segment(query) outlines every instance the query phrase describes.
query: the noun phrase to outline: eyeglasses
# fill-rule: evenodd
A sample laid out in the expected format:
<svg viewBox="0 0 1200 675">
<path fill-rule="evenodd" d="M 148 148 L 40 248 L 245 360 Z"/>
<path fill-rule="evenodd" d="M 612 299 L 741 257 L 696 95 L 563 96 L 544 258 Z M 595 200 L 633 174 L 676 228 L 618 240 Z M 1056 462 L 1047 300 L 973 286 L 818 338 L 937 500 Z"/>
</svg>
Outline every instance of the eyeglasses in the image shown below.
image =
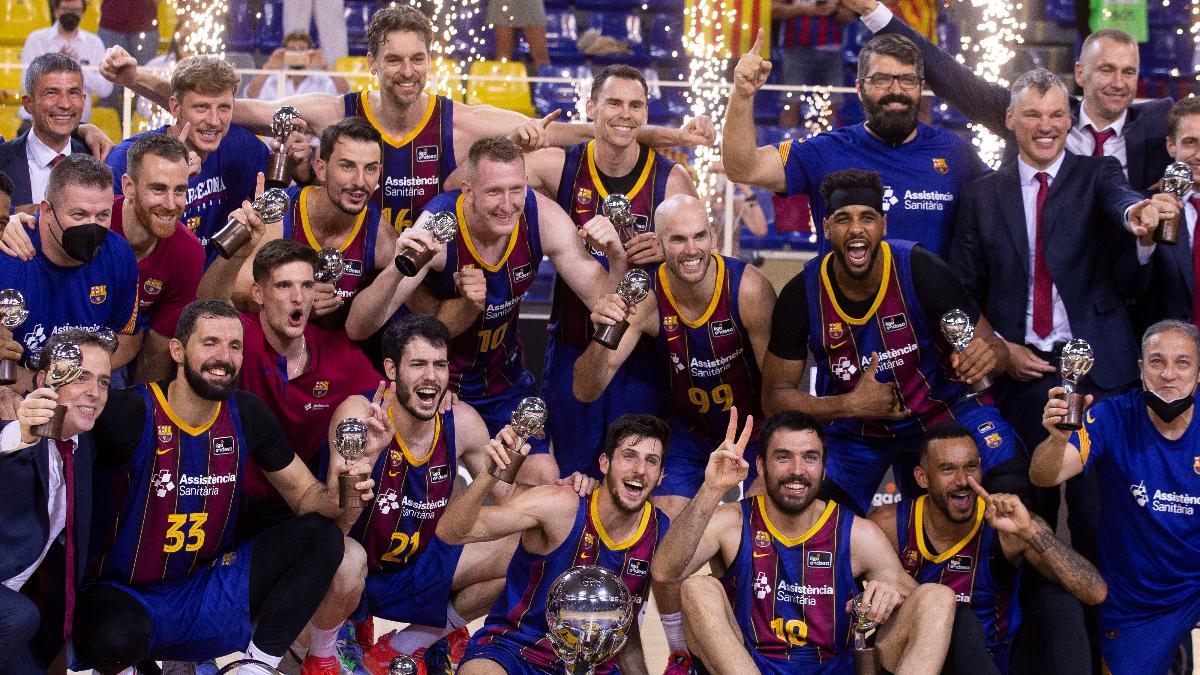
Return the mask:
<svg viewBox="0 0 1200 675">
<path fill-rule="evenodd" d="M 877 89 L 884 90 L 891 88 L 892 83 L 898 81 L 902 89 L 911 90 L 918 88 L 922 82 L 922 78 L 914 74 L 893 75 L 891 74 L 876 74 L 860 79 Z"/>
</svg>

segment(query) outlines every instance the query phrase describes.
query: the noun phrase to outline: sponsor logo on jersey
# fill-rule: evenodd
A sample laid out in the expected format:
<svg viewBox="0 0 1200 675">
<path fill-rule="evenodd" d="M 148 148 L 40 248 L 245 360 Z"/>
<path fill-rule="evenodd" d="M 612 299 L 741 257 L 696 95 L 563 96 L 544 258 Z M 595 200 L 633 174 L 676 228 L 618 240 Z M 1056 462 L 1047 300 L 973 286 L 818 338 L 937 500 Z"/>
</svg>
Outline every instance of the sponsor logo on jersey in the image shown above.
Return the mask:
<svg viewBox="0 0 1200 675">
<path fill-rule="evenodd" d="M 527 262 L 526 264 L 513 268 L 511 274 L 514 283 L 518 283 L 523 281 L 532 275 L 532 266 Z"/>
<path fill-rule="evenodd" d="M 882 207 L 885 214 L 889 211 L 890 208 L 899 202 L 899 200 L 895 195 L 893 188 L 888 185 L 884 185 L 884 191 Z"/>
<path fill-rule="evenodd" d="M 631 575 L 645 577 L 649 571 L 649 563 L 644 560 L 633 558 L 631 558 L 627 565 L 627 573 Z"/>
<path fill-rule="evenodd" d="M 883 317 L 882 321 L 885 332 L 892 332 L 901 330 L 907 327 L 906 314 L 900 313 L 891 316 Z"/>
<path fill-rule="evenodd" d="M 162 291 L 163 285 L 163 281 L 149 276 L 143 284 L 144 291 L 149 295 L 157 295 Z"/>
<path fill-rule="evenodd" d="M 682 363 L 678 355 L 673 352 L 669 354 L 673 367 L 676 372 L 680 372 L 685 370 L 686 366 Z"/>
<path fill-rule="evenodd" d="M 639 214 L 634 214 L 634 219 L 633 230 L 639 234 L 645 233 L 650 231 L 650 224 L 647 216 Z"/>
<path fill-rule="evenodd" d="M 327 380 L 319 380 L 313 385 L 312 394 L 315 398 L 322 398 L 328 394 L 330 386 L 330 382 Z"/>
<path fill-rule="evenodd" d="M 430 479 L 432 483 L 437 483 L 446 480 L 449 475 L 448 465 L 438 465 L 430 468 Z"/>
<path fill-rule="evenodd" d="M 839 340 L 844 334 L 844 326 L 842 322 L 830 322 L 827 327 L 827 334 L 831 340 Z"/>
<path fill-rule="evenodd" d="M 101 284 L 90 287 L 89 297 L 90 303 L 98 305 L 104 303 L 107 297 L 107 288 L 106 284 Z"/>
<path fill-rule="evenodd" d="M 947 563 L 947 570 L 954 572 L 970 572 L 973 568 L 973 556 L 967 555 L 954 555 Z"/>
<path fill-rule="evenodd" d="M 1001 436 L 998 432 L 994 432 L 985 437 L 985 441 L 988 447 L 994 449 L 1000 447 L 1003 441 Z"/>
<path fill-rule="evenodd" d="M 167 468 L 159 471 L 152 481 L 152 485 L 157 496 L 161 498 L 164 497 L 176 487 L 173 481 L 171 471 Z"/>
<path fill-rule="evenodd" d="M 439 151 L 438 146 L 434 145 L 430 146 L 420 146 L 416 148 L 416 162 L 429 162 L 436 161 L 439 156 Z"/>
<path fill-rule="evenodd" d="M 585 206 L 590 205 L 593 200 L 593 190 L 586 188 L 580 188 L 576 195 L 576 201 L 578 205 Z"/>
<path fill-rule="evenodd" d="M 828 551 L 808 551 L 806 563 L 809 568 L 830 568 L 832 565 L 832 553 Z"/>
<path fill-rule="evenodd" d="M 224 455 L 233 453 L 235 449 L 235 441 L 233 437 L 229 436 L 223 436 L 221 437 L 216 437 L 211 440 L 211 453 L 214 455 Z"/>
<path fill-rule="evenodd" d="M 754 544 L 756 547 L 765 548 L 770 545 L 770 539 L 768 533 L 763 530 L 756 530 L 755 535 Z"/>
<path fill-rule="evenodd" d="M 386 515 L 399 506 L 396 490 L 389 488 L 377 498 L 377 502 L 379 510 L 382 514 Z"/>
<path fill-rule="evenodd" d="M 713 337 L 722 337 L 730 335 L 734 333 L 733 319 L 727 319 L 725 320 L 710 322 L 710 331 Z"/>
<path fill-rule="evenodd" d="M 1129 487 L 1132 495 L 1139 506 L 1145 507 L 1148 502 L 1148 500 L 1144 481 L 1138 484 L 1134 484 Z"/>
<path fill-rule="evenodd" d="M 348 259 L 344 259 L 344 274 L 352 276 L 362 276 L 363 270 L 363 261 L 355 259 Z"/>
<path fill-rule="evenodd" d="M 831 368 L 832 373 L 841 380 L 848 382 L 859 371 L 856 366 L 847 356 L 842 356 L 835 362 Z"/>
<path fill-rule="evenodd" d="M 166 444 L 171 442 L 173 438 L 173 425 L 159 425 L 157 428 L 157 436 L 159 443 Z"/>
<path fill-rule="evenodd" d="M 932 166 L 935 171 L 940 174 L 947 174 L 949 170 L 947 160 L 939 157 L 940 158 L 932 158 Z"/>
<path fill-rule="evenodd" d="M 988 421 L 978 425 L 977 430 L 980 434 L 986 434 L 994 430 L 995 426 L 993 422 Z"/>
<path fill-rule="evenodd" d="M 761 571 L 759 571 L 756 577 L 752 587 L 756 598 L 761 600 L 767 596 L 771 591 L 771 585 L 765 573 Z"/>
<path fill-rule="evenodd" d="M 1164 491 L 1160 489 L 1147 487 L 1144 480 L 1130 486 L 1131 495 L 1139 506 L 1160 513 L 1166 513 L 1190 516 L 1195 514 L 1196 507 L 1200 505 L 1200 496 L 1180 492 Z"/>
</svg>

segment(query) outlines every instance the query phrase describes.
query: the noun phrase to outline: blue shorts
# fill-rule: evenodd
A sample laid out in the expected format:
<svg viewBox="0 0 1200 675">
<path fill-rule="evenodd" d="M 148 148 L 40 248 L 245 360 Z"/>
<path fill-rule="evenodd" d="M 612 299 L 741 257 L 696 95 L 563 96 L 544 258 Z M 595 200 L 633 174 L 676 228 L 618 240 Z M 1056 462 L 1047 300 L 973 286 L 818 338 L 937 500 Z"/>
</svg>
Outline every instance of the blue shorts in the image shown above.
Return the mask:
<svg viewBox="0 0 1200 675">
<path fill-rule="evenodd" d="M 764 657 L 755 651 L 750 652 L 751 657 L 755 662 L 760 673 L 772 675 L 854 675 L 853 650 L 844 650 L 832 659 L 821 663 L 810 662 L 798 660 L 787 660 Z"/>
<path fill-rule="evenodd" d="M 1101 635 L 1100 647 L 1103 664 L 1103 672 L 1121 675 L 1147 673 L 1167 673 L 1181 645 L 1186 641 L 1190 644 L 1190 633 L 1200 619 L 1200 594 L 1191 600 L 1173 608 L 1164 606 L 1164 612 L 1153 619 L 1141 624 L 1109 630 L 1105 625 L 1106 619 L 1102 605 L 1100 621 Z"/>
<path fill-rule="evenodd" d="M 202 661 L 245 650 L 251 639 L 252 631 L 249 603 L 249 581 L 253 540 L 246 540 L 235 551 L 218 557 L 208 566 L 180 580 L 156 583 L 136 588 L 109 581 L 98 582 L 114 586 L 137 600 L 150 616 L 151 630 L 149 658 L 157 660 Z"/>
<path fill-rule="evenodd" d="M 598 459 L 608 426 L 622 415 L 640 413 L 661 415 L 668 401 L 665 389 L 667 378 L 661 357 L 653 350 L 643 346 L 637 347 L 617 371 L 609 385 L 597 400 L 586 404 L 578 401 L 572 392 L 574 364 L 584 350 L 561 342 L 551 334 L 547 347 L 542 382 L 543 396 L 550 409 L 547 425 L 560 475 L 566 476 L 578 471 L 600 479 Z"/>
<path fill-rule="evenodd" d="M 479 645 L 479 637 L 484 634 L 484 629 L 480 629 L 467 645 L 465 656 L 459 665 L 471 660 L 492 660 L 511 675 L 556 675 L 563 672 L 563 666 L 561 662 L 556 662 L 554 668 L 545 668 L 530 662 L 522 657 L 517 648 L 497 640 L 490 640 L 487 645 Z M 619 675 L 620 671 L 615 665 L 607 671 L 609 675 Z M 598 668 L 596 672 L 603 672 L 603 668 Z"/>
<path fill-rule="evenodd" d="M 368 616 L 375 616 L 392 621 L 439 627 L 445 626 L 447 621 L 447 609 L 450 603 L 452 580 L 464 546 L 447 544 L 435 536 L 427 547 L 412 564 L 395 571 L 373 571 L 368 574 L 362 601 L 354 616 L 356 621 L 364 620 Z"/>
<path fill-rule="evenodd" d="M 904 499 L 911 499 L 924 492 L 916 483 L 912 472 L 918 461 L 922 440 L 920 436 L 894 439 L 869 438 L 831 430 L 826 442 L 826 476 L 849 496 L 851 503 L 844 504 L 862 517 L 870 509 L 872 498 L 889 467 L 893 468 L 893 476 Z M 980 452 L 984 474 L 1003 462 L 1023 454 L 1023 447 L 1011 425 L 1002 418 L 998 410 L 991 406 L 973 406 L 960 415 L 955 421 L 970 432 Z"/>
<path fill-rule="evenodd" d="M 704 472 L 710 455 L 719 445 L 696 435 L 685 428 L 675 417 L 669 420 L 672 435 L 669 448 L 664 459 L 662 483 L 654 491 L 654 496 L 683 496 L 689 499 L 695 495 L 704 481 Z M 758 443 L 749 443 L 744 456 L 750 466 L 749 473 L 742 485 L 743 492 L 748 489 L 757 476 L 756 461 L 758 450 Z"/>
<path fill-rule="evenodd" d="M 523 398 L 536 396 L 534 377 L 527 371 L 522 371 L 521 378 L 505 391 L 495 395 L 467 401 L 479 414 L 485 422 L 489 433 L 494 438 L 505 425 L 511 422 L 511 415 Z M 531 437 L 527 440 L 531 447 L 531 454 L 539 454 L 550 453 L 550 438 L 539 439 Z"/>
</svg>

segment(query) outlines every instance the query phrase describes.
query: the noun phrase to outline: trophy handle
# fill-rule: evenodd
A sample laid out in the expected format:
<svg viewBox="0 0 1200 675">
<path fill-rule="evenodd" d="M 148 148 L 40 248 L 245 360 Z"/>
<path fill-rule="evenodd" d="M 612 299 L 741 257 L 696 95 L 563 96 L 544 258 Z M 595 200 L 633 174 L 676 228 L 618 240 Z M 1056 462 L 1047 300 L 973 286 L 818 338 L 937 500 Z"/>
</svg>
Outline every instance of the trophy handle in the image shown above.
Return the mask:
<svg viewBox="0 0 1200 675">
<path fill-rule="evenodd" d="M 598 327 L 593 337 L 593 341 L 610 350 L 616 350 L 629 326 L 628 320 L 623 320 L 616 324 L 605 324 Z"/>
<path fill-rule="evenodd" d="M 63 440 L 63 428 L 67 406 L 58 403 L 51 418 L 48 422 L 35 426 L 30 430 L 34 436 L 51 439 L 58 441 Z"/>
<path fill-rule="evenodd" d="M 1153 232 L 1152 237 L 1154 242 L 1166 245 L 1177 245 L 1179 240 L 1179 233 L 1181 221 L 1181 213 L 1177 213 L 1174 217 L 1160 220 L 1159 226 Z"/>
<path fill-rule="evenodd" d="M 1056 428 L 1063 430 L 1078 430 L 1082 428 L 1086 397 L 1080 393 L 1071 392 L 1059 395 L 1058 398 L 1067 402 L 1068 408 L 1061 422 L 1056 423 Z"/>
<path fill-rule="evenodd" d="M 16 383 L 15 374 L 15 370 L 16 362 L 9 359 L 0 360 L 0 385 L 10 385 Z"/>
</svg>

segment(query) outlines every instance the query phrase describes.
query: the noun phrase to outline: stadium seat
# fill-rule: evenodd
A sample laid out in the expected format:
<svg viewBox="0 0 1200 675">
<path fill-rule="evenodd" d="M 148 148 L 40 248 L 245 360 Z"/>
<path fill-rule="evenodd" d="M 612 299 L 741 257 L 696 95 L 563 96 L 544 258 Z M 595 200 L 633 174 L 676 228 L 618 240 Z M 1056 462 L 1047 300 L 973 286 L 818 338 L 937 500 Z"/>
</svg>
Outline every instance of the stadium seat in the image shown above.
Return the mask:
<svg viewBox="0 0 1200 675">
<path fill-rule="evenodd" d="M 100 10 L 103 0 L 96 0 L 88 2 L 80 22 L 80 28 L 94 34 L 98 32 L 100 16 Z"/>
<path fill-rule="evenodd" d="M 23 46 L 27 36 L 33 31 L 50 26 L 52 22 L 47 2 L 43 0 L 0 0 L 0 45 Z"/>
<path fill-rule="evenodd" d="M 493 58 L 495 54 L 495 43 L 492 29 L 487 25 L 484 7 L 481 3 L 473 14 L 461 17 L 455 22 L 456 32 L 453 40 L 455 47 L 454 54 L 461 58 L 466 58 L 472 54 L 472 50 L 481 57 L 487 59 Z"/>
<path fill-rule="evenodd" d="M 577 101 L 587 96 L 592 74 L 588 66 L 581 65 L 548 65 L 540 67 L 537 73 L 538 77 L 560 77 L 573 79 L 574 83 L 535 83 L 533 87 L 533 98 L 536 115 L 544 116 L 556 109 L 564 111 L 560 120 L 571 116 L 578 117 L 576 105 Z"/>
<path fill-rule="evenodd" d="M 268 55 L 282 44 L 283 32 L 283 13 L 282 0 L 264 0 L 255 35 L 255 44 L 258 50 Z"/>
<path fill-rule="evenodd" d="M 1189 2 L 1172 0 L 1168 3 L 1148 3 L 1147 10 L 1147 17 L 1150 26 L 1175 27 L 1183 27 L 1186 32 L 1191 22 L 1191 12 L 1195 2 Z"/>
<path fill-rule="evenodd" d="M 1046 0 L 1045 7 L 1045 18 L 1049 20 L 1067 24 L 1073 24 L 1075 20 L 1074 4 L 1073 0 Z"/>
<path fill-rule="evenodd" d="M 13 46 L 1 46 L 0 51 L 0 63 L 7 64 L 14 64 L 18 67 L 0 69 L 0 100 L 4 103 L 19 103 L 23 87 L 23 83 L 21 63 L 21 48 Z"/>
<path fill-rule="evenodd" d="M 235 2 L 229 7 L 228 22 L 229 29 L 226 41 L 227 50 L 247 52 L 252 52 L 256 51 L 255 34 L 256 17 L 247 2 Z M 162 8 L 160 4 L 160 17 L 162 13 Z M 160 39 L 162 36 L 160 23 Z"/>
<path fill-rule="evenodd" d="M 637 6 L 632 0 L 575 0 L 573 4 L 576 9 L 589 11 L 596 10 L 628 13 Z"/>
<path fill-rule="evenodd" d="M 151 129 L 152 127 L 150 120 L 135 113 L 132 116 L 130 135 L 135 135 Z"/>
<path fill-rule="evenodd" d="M 642 71 L 647 80 L 648 88 L 648 119 L 651 124 L 673 125 L 681 122 L 688 113 L 688 108 L 682 87 L 670 86 L 659 86 L 661 81 L 669 80 L 669 77 L 661 77 L 657 69 L 653 68 L 647 68 Z"/>
<path fill-rule="evenodd" d="M 168 49 L 175 32 L 177 22 L 176 9 L 176 0 L 162 0 L 158 3 L 157 18 L 157 25 L 159 32 L 160 39 L 159 48 L 160 53 L 164 52 Z"/>
<path fill-rule="evenodd" d="M 583 62 L 584 57 L 578 50 L 577 45 L 578 35 L 576 13 L 569 9 L 547 11 L 546 35 L 548 51 L 551 61 L 556 64 L 575 64 Z M 522 32 L 516 51 L 516 56 L 523 57 L 529 54 L 529 46 Z"/>
<path fill-rule="evenodd" d="M 1189 74 L 1193 67 L 1194 48 L 1193 37 L 1186 28 L 1151 26 L 1147 42 L 1139 45 L 1142 75 L 1172 76 Z"/>
<path fill-rule="evenodd" d="M 374 88 L 376 81 L 375 77 L 369 71 L 366 58 L 358 56 L 347 56 L 336 59 L 333 70 L 347 74 L 345 77 L 352 91 L 365 91 Z"/>
<path fill-rule="evenodd" d="M 656 13 L 649 15 L 647 40 L 649 54 L 656 64 L 665 59 L 686 59 L 682 41 L 682 22 L 678 13 Z"/>
<path fill-rule="evenodd" d="M 117 110 L 109 107 L 98 106 L 92 108 L 92 114 L 90 123 L 99 128 L 112 139 L 119 139 L 124 137 L 120 120 Z"/>
<path fill-rule="evenodd" d="M 18 116 L 19 105 L 0 105 L 0 136 L 7 140 L 11 140 L 16 138 L 18 129 L 22 121 Z"/>
<path fill-rule="evenodd" d="M 641 4 L 647 12 L 658 13 L 670 13 L 675 16 L 680 25 L 682 25 L 680 18 L 683 14 L 685 7 L 684 0 L 647 0 Z"/>
<path fill-rule="evenodd" d="M 470 79 L 467 86 L 466 103 L 474 105 L 485 104 L 519 112 L 531 117 L 534 113 L 529 83 L 523 79 L 508 81 L 482 81 Z M 527 74 L 525 65 L 519 62 L 477 61 L 471 64 L 470 73 L 471 77 L 484 76 L 495 76 L 517 78 L 525 78 Z"/>
<path fill-rule="evenodd" d="M 349 50 L 352 55 L 365 55 L 367 48 L 367 28 L 376 7 L 376 3 L 359 0 L 350 0 L 345 3 L 344 13 L 346 22 Z"/>
<path fill-rule="evenodd" d="M 626 12 L 607 12 L 595 11 L 588 14 L 587 29 L 598 29 L 601 34 L 626 42 L 633 53 L 602 56 L 589 56 L 591 61 L 602 64 L 622 63 L 638 67 L 648 65 L 648 53 L 642 34 L 642 25 L 640 15 Z"/>
</svg>

